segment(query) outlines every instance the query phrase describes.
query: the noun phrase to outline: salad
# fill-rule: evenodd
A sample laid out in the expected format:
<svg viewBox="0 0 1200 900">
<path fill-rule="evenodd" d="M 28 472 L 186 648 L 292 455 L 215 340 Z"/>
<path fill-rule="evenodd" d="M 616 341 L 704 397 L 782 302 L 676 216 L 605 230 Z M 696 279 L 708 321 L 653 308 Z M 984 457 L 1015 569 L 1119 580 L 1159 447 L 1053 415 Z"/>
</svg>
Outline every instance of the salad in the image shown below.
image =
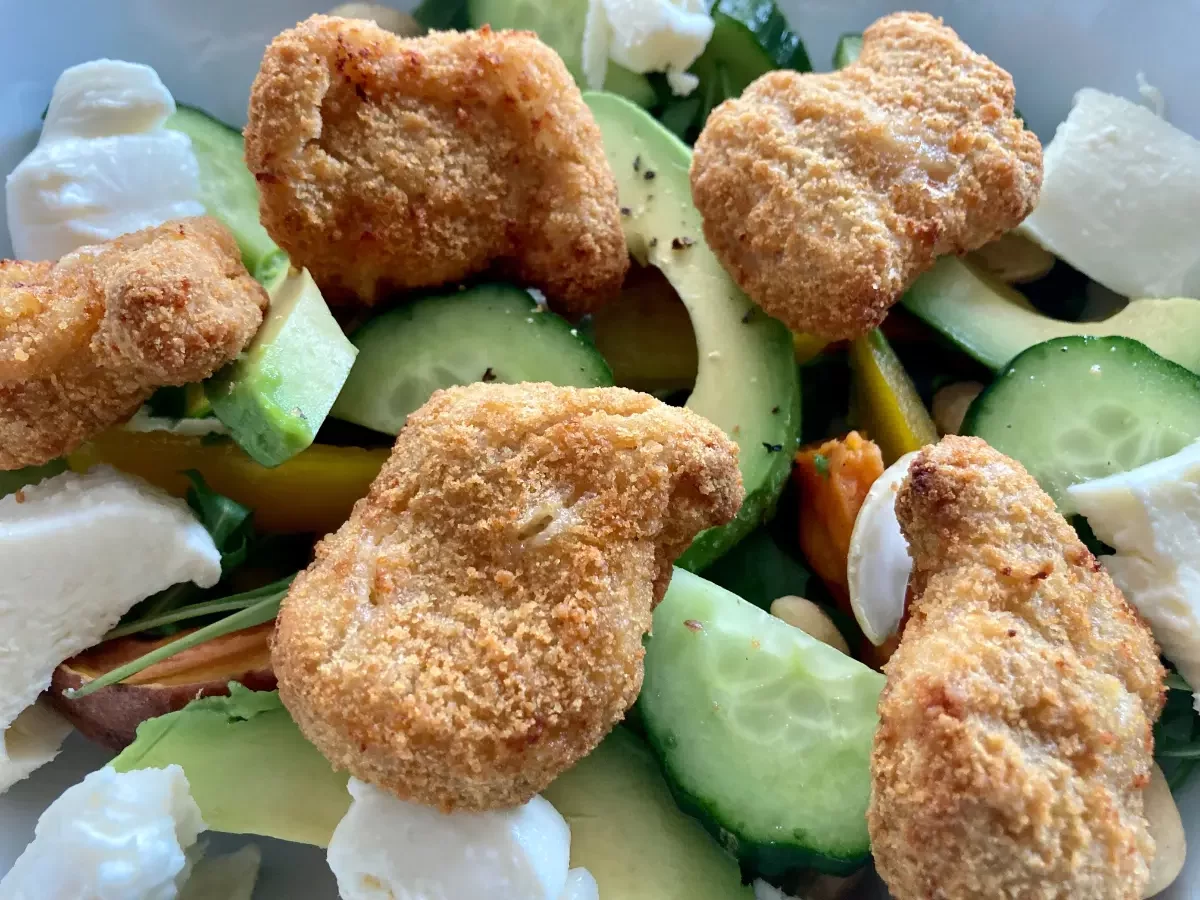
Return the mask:
<svg viewBox="0 0 1200 900">
<path fill-rule="evenodd" d="M 801 37 L 771 0 L 427 0 L 411 14 L 353 3 L 288 27 L 265 47 L 242 132 L 176 99 L 157 71 L 135 60 L 96 59 L 64 70 L 49 97 L 37 146 L 7 175 L 5 199 L 15 258 L 0 267 L 0 795 L 53 761 L 73 730 L 114 755 L 43 811 L 33 840 L 0 882 L 0 900 L 251 898 L 263 861 L 254 837 L 320 847 L 344 900 L 389 897 L 510 900 L 846 898 L 863 895 L 873 868 L 894 897 L 1149 897 L 1169 887 L 1184 867 L 1187 839 L 1174 799 L 1200 754 L 1200 470 L 1200 144 L 1153 108 L 1085 86 L 1046 147 L 1022 122 L 1011 76 L 932 15 L 895 12 L 839 39 L 829 72 L 815 72 Z M 252 836 L 232 853 L 212 849 L 216 834 Z"/>
</svg>

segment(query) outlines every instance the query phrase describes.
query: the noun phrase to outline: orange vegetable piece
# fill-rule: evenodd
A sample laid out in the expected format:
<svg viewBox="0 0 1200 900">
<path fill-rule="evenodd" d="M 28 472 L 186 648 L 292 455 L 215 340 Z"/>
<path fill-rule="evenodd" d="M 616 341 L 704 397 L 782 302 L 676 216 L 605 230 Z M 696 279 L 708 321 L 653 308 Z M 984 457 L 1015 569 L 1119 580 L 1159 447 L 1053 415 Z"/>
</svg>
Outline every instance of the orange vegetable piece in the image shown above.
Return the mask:
<svg viewBox="0 0 1200 900">
<path fill-rule="evenodd" d="M 851 535 L 856 517 L 870 487 L 884 470 L 883 459 L 879 446 L 852 430 L 846 437 L 825 442 L 818 447 L 804 449 L 796 455 L 793 476 L 799 490 L 799 513 L 798 534 L 800 547 L 809 563 L 845 612 L 850 612 L 847 582 L 847 558 Z"/>
</svg>

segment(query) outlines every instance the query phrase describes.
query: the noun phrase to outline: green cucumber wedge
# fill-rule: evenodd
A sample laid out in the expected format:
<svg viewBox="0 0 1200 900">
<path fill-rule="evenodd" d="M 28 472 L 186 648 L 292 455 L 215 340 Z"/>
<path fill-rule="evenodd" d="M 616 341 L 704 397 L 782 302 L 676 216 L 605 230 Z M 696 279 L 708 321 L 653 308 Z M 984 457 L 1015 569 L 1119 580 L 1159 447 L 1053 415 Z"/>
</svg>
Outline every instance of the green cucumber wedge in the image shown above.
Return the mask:
<svg viewBox="0 0 1200 900">
<path fill-rule="evenodd" d="M 647 734 L 681 808 L 697 817 L 742 864 L 745 872 L 775 881 L 812 869 L 836 875 L 847 875 L 865 863 L 869 854 L 866 814 L 870 791 L 869 758 L 878 721 L 876 707 L 884 676 L 712 583 L 677 568 L 665 598 L 656 609 L 645 659 L 645 678 L 639 706 Z"/>
<path fill-rule="evenodd" d="M 287 266 L 286 256 L 266 232 L 259 219 L 259 196 L 256 181 L 244 162 L 243 138 L 240 132 L 193 107 L 178 105 L 175 113 L 166 121 L 166 127 L 184 133 L 190 138 L 200 169 L 200 199 L 208 214 L 222 222 L 233 234 L 238 243 L 247 270 L 265 285 Z"/>
<path fill-rule="evenodd" d="M 422 406 L 437 389 L 479 382 L 548 382 L 561 386 L 592 387 L 612 385 L 612 373 L 601 355 L 567 321 L 538 305 L 526 291 L 508 284 L 482 284 L 466 290 L 430 295 L 372 318 L 352 336 L 359 355 L 332 410 L 334 417 L 389 434 L 397 434 L 411 412 Z"/>
<path fill-rule="evenodd" d="M 1064 515 L 1076 512 L 1066 489 L 1074 484 L 1123 472 L 1175 453 L 1200 436 L 1200 377 L 1129 338 L 1068 336 L 1039 344 L 1021 353 L 973 403 L 963 423 L 963 433 L 981 437 L 997 450 L 1021 462 L 1059 506 Z"/>
</svg>

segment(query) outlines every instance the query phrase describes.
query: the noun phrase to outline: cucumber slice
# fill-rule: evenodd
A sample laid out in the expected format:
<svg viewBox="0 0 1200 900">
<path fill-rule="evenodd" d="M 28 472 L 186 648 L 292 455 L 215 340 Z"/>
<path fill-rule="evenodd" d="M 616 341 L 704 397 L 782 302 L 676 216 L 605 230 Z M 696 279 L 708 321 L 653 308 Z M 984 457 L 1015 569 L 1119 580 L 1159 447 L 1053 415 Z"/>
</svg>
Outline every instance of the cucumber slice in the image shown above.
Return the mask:
<svg viewBox="0 0 1200 900">
<path fill-rule="evenodd" d="M 663 123 L 688 143 L 694 142 L 712 110 L 724 100 L 739 97 L 749 84 L 767 72 L 778 69 L 789 69 L 804 72 L 811 71 L 811 63 L 802 40 L 789 26 L 786 18 L 773 0 L 717 0 L 710 11 L 715 24 L 713 33 L 704 51 L 689 70 L 701 81 L 696 91 L 686 98 L 670 98 L 662 115 Z"/>
<path fill-rule="evenodd" d="M 562 386 L 594 387 L 612 385 L 612 373 L 601 355 L 567 321 L 539 306 L 526 291 L 505 284 L 486 284 L 450 294 L 428 296 L 370 320 L 351 337 L 360 352 L 331 413 L 335 417 L 385 433 L 398 434 L 409 413 L 422 406 L 437 389 L 481 381 L 518 382 L 548 382 Z"/>
<path fill-rule="evenodd" d="M 850 32 L 840 36 L 835 47 L 832 63 L 834 69 L 840 69 L 855 61 L 861 53 L 863 44 L 863 34 Z"/>
<path fill-rule="evenodd" d="M 1122 337 L 1071 337 L 1050 340 L 1022 352 L 972 405 L 963 424 L 963 433 L 981 437 L 995 448 L 1021 462 L 1067 515 L 1076 511 L 1065 489 L 1074 484 L 1126 471 L 1175 453 L 1200 436 L 1200 377 L 1157 354 L 1138 341 Z"/>
<path fill-rule="evenodd" d="M 582 48 L 589 0 L 467 0 L 467 12 L 471 27 L 477 28 L 486 24 L 495 29 L 533 30 L 542 41 L 557 52 L 580 87 L 587 88 L 582 69 Z M 642 107 L 649 107 L 655 103 L 657 96 L 649 80 L 644 76 L 610 62 L 606 73 L 604 89 L 621 95 Z"/>
<path fill-rule="evenodd" d="M 237 241 L 247 270 L 260 282 L 267 283 L 286 265 L 286 256 L 269 236 L 259 219 L 259 194 L 254 178 L 245 165 L 243 141 L 241 133 L 196 108 L 180 105 L 165 126 L 190 137 L 200 170 L 201 201 L 208 213 L 228 227 Z"/>
<path fill-rule="evenodd" d="M 775 881 L 809 868 L 846 875 L 865 863 L 870 849 L 865 816 L 870 792 L 869 760 L 884 676 L 706 580 L 677 568 L 664 601 L 656 609 L 645 659 L 645 680 L 639 703 L 649 740 L 661 759 L 668 781 L 681 807 L 701 820 L 750 873 Z"/>
</svg>

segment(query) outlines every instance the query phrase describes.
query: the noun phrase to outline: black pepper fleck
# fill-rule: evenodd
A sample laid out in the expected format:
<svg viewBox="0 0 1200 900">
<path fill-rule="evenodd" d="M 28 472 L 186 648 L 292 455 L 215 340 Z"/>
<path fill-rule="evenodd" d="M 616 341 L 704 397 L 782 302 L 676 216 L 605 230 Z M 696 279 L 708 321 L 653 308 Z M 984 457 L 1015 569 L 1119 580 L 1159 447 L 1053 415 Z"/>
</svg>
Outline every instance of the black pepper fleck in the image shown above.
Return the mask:
<svg viewBox="0 0 1200 900">
<path fill-rule="evenodd" d="M 680 250 L 688 248 L 694 245 L 695 241 L 689 237 L 684 236 L 682 237 L 676 237 L 672 239 L 671 247 L 675 250 Z"/>
<path fill-rule="evenodd" d="M 636 155 L 633 161 L 633 168 L 634 172 L 640 171 L 641 167 L 641 159 L 640 155 Z"/>
<path fill-rule="evenodd" d="M 658 237 L 651 237 L 648 242 L 648 247 L 652 248 L 656 247 L 658 243 Z"/>
<path fill-rule="evenodd" d="M 620 208 L 620 215 L 627 217 L 631 215 L 631 209 L 625 205 Z"/>
<path fill-rule="evenodd" d="M 753 310 L 747 310 L 740 319 L 743 324 L 747 324 L 750 322 L 752 315 Z"/>
<path fill-rule="evenodd" d="M 762 444 L 766 450 L 770 453 L 780 452 L 784 449 L 782 444 L 773 444 L 766 442 L 762 442 Z"/>
<path fill-rule="evenodd" d="M 495 374 L 492 367 L 487 367 L 484 372 L 481 381 L 489 383 L 495 381 L 497 376 Z"/>
<path fill-rule="evenodd" d="M 648 169 L 643 173 L 644 180 L 649 181 L 653 180 L 656 176 L 656 171 Z"/>
<path fill-rule="evenodd" d="M 780 410 L 780 406 L 774 406 L 771 410 L 771 414 L 775 415 L 779 414 Z"/>
</svg>

